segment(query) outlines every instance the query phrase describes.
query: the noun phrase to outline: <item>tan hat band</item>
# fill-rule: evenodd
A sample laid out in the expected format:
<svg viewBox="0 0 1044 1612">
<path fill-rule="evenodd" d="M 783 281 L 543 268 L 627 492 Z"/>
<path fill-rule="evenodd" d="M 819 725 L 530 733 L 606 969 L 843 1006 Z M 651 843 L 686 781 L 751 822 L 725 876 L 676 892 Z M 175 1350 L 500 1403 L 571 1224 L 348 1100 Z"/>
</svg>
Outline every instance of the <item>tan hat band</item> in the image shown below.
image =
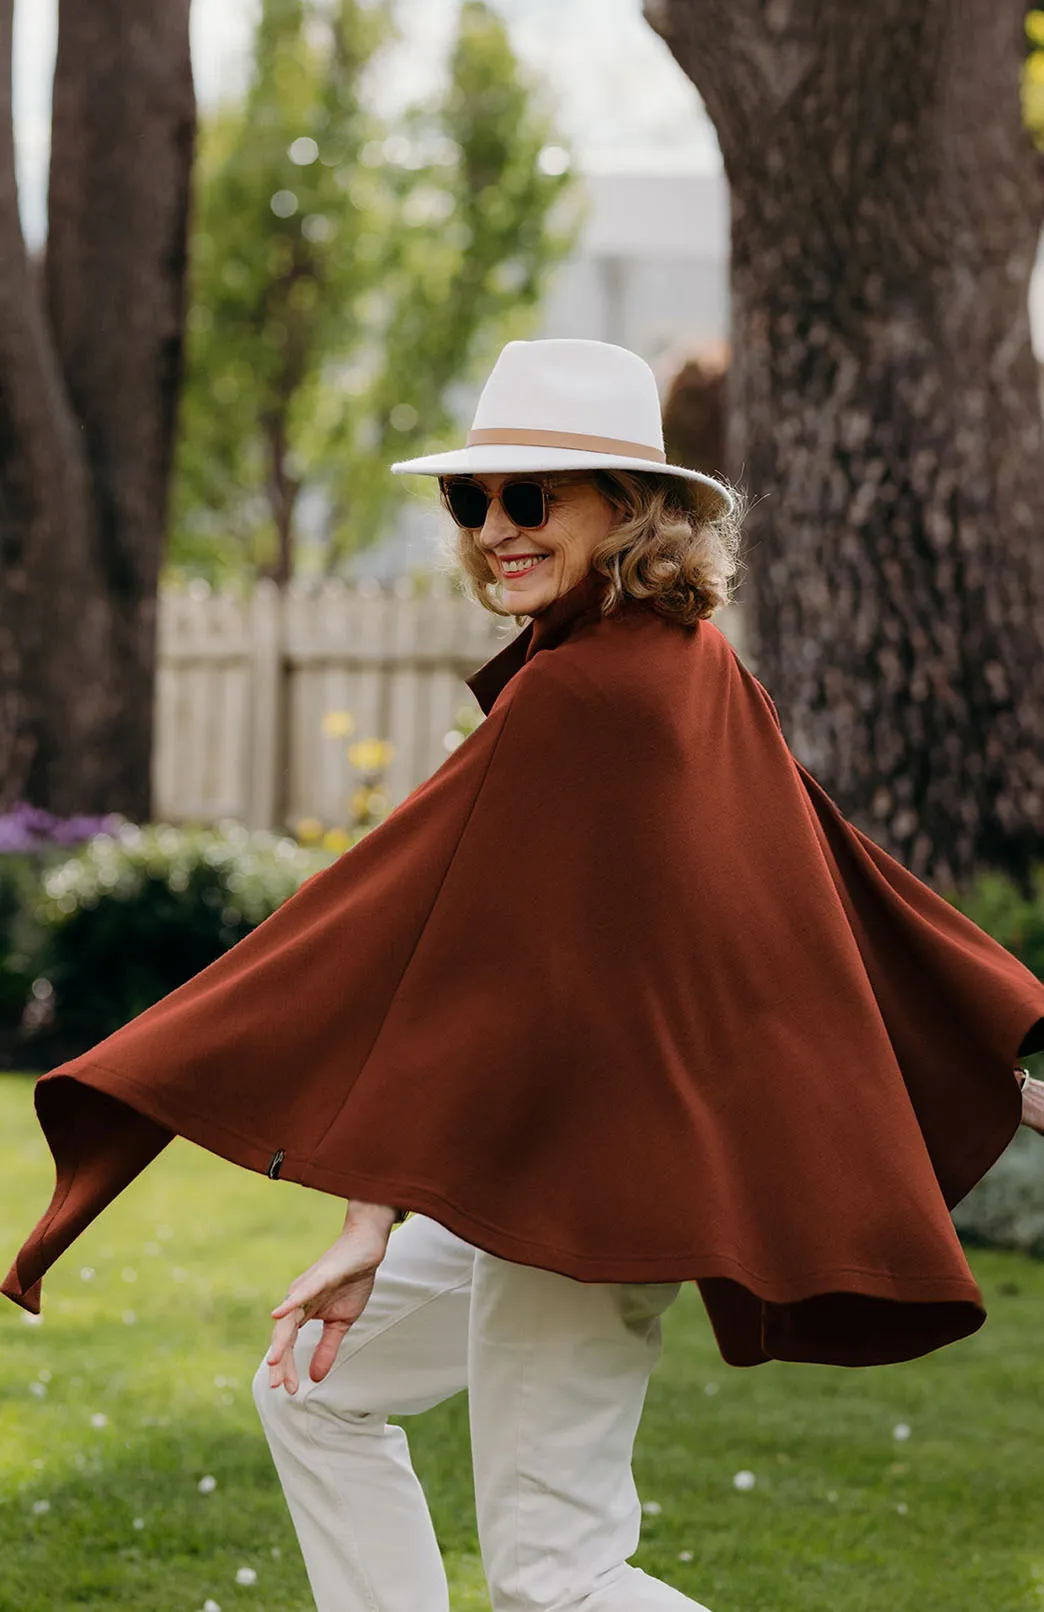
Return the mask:
<svg viewBox="0 0 1044 1612">
<path fill-rule="evenodd" d="M 489 445 L 533 446 L 571 449 L 640 458 L 659 463 L 666 463 L 666 453 L 645 443 L 578 433 L 527 429 L 492 428 L 468 431 L 466 447 Z"/>
</svg>

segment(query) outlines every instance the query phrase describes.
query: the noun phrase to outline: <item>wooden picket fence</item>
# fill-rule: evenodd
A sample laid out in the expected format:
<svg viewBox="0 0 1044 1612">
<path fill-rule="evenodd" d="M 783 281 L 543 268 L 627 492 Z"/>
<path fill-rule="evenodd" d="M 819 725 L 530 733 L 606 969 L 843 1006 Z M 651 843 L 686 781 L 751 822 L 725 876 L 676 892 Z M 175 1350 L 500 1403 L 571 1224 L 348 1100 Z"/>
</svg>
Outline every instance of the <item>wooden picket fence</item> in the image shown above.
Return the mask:
<svg viewBox="0 0 1044 1612">
<path fill-rule="evenodd" d="M 229 817 L 252 827 L 294 829 L 310 819 L 329 829 L 347 822 L 350 800 L 364 776 L 347 752 L 358 740 L 381 739 L 392 747 L 382 786 L 392 806 L 399 803 L 447 757 L 461 711 L 479 712 L 463 680 L 517 633 L 513 620 L 503 622 L 458 594 L 447 577 L 436 576 L 416 585 L 406 577 L 386 587 L 367 579 L 354 586 L 339 581 L 281 591 L 274 583 L 261 582 L 248 598 L 209 592 L 204 583 L 160 592 L 152 816 L 160 821 L 213 823 Z M 740 648 L 738 611 L 733 605 L 714 619 Z M 348 738 L 324 730 L 330 713 L 350 713 L 352 732 Z"/>
</svg>

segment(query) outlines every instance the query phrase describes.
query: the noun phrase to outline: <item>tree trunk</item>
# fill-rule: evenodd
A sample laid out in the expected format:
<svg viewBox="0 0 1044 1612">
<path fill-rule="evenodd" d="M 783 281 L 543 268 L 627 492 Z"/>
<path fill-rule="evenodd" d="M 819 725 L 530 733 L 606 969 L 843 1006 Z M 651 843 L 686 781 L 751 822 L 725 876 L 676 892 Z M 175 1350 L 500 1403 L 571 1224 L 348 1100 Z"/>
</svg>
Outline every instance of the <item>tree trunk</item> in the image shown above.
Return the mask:
<svg viewBox="0 0 1044 1612">
<path fill-rule="evenodd" d="M 822 0 L 646 0 L 645 14 L 699 90 L 717 129 L 732 196 L 733 365 L 730 374 L 730 469 L 753 497 L 743 597 L 758 673 L 774 695 L 791 747 L 857 824 L 922 877 L 949 888 L 991 865 L 1024 882 L 1031 862 L 1044 854 L 1044 462 L 1037 371 L 1030 347 L 1026 297 L 1044 213 L 1044 163 L 1021 125 L 1019 94 L 1025 0 L 882 0 L 872 7 Z"/>
<path fill-rule="evenodd" d="M 55 676 L 55 645 L 76 662 L 88 664 L 101 647 L 97 614 L 86 610 L 91 574 L 85 516 L 86 468 L 76 425 L 69 410 L 42 311 L 36 276 L 26 254 L 18 208 L 11 110 L 12 0 L 0 0 L 0 295 L 0 809 L 8 809 L 26 790 L 26 781 L 39 756 L 41 711 L 60 709 L 61 678 Z M 65 713 L 65 733 L 76 751 L 88 753 L 97 730 L 97 707 L 89 686 Z M 45 578 L 43 600 L 33 600 L 32 590 L 37 577 Z"/>
<path fill-rule="evenodd" d="M 262 429 L 268 461 L 266 492 L 276 534 L 276 554 L 270 563 L 262 567 L 261 575 L 272 580 L 282 589 L 288 588 L 293 576 L 295 542 L 294 519 L 301 482 L 290 475 L 288 468 L 287 408 L 263 418 Z"/>
<path fill-rule="evenodd" d="M 17 607 L 22 666 L 19 694 L 32 743 L 24 796 L 59 813 L 119 810 L 139 820 L 149 817 L 156 608 L 180 371 L 185 285 L 187 213 L 194 124 L 188 29 L 189 0 L 61 0 L 53 116 L 48 240 L 41 311 L 13 211 L 0 197 L 0 395 L 4 402 L 0 495 L 4 532 L 6 605 Z M 11 399 L 22 400 L 19 421 L 10 425 Z"/>
</svg>

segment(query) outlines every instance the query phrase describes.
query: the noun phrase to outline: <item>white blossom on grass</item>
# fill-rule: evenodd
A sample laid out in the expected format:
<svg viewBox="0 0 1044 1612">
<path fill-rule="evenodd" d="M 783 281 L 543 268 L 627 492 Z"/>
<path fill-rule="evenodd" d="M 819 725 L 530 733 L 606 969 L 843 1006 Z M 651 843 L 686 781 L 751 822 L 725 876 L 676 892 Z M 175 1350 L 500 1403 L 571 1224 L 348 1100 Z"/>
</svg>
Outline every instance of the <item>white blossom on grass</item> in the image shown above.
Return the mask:
<svg viewBox="0 0 1044 1612">
<path fill-rule="evenodd" d="M 236 1573 L 236 1583 L 247 1586 L 254 1585 L 257 1580 L 257 1573 L 253 1568 L 247 1567 L 240 1567 Z"/>
<path fill-rule="evenodd" d="M 207 1494 L 212 1493 L 217 1486 L 217 1481 L 215 1477 L 209 1474 L 202 1476 L 197 1485 L 198 1491 L 202 1494 Z"/>
<path fill-rule="evenodd" d="M 97 1412 L 92 1414 L 90 1420 L 91 1426 L 97 1429 L 102 1429 L 107 1425 L 108 1421 L 107 1415 L 102 1412 Z"/>
<path fill-rule="evenodd" d="M 910 1437 L 911 1430 L 909 1425 L 903 1421 L 895 1425 L 893 1429 L 893 1438 L 897 1441 L 903 1442 Z"/>
<path fill-rule="evenodd" d="M 899 1502 L 896 1507 L 897 1514 L 906 1515 L 908 1512 L 908 1505 L 904 1502 Z"/>
<path fill-rule="evenodd" d="M 39 1499 L 32 1504 L 32 1513 L 37 1516 L 46 1514 L 50 1509 L 50 1501 L 45 1499 Z"/>
<path fill-rule="evenodd" d="M 704 1388 L 705 1395 L 710 1396 L 716 1395 L 719 1390 L 719 1385 L 714 1382 L 708 1382 Z"/>
<path fill-rule="evenodd" d="M 202 1612 L 221 1612 L 221 1608 L 218 1602 L 211 1598 L 207 1598 L 203 1604 Z"/>
<path fill-rule="evenodd" d="M 135 1517 L 132 1522 L 132 1527 L 136 1530 L 140 1531 L 144 1529 L 145 1525 L 145 1520 L 141 1517 Z"/>
<path fill-rule="evenodd" d="M 22 1319 L 24 1324 L 32 1326 L 38 1326 L 43 1324 L 43 1314 L 34 1314 L 28 1311 L 22 1311 Z"/>
<path fill-rule="evenodd" d="M 45 1384 L 38 1381 L 34 1381 L 29 1386 L 30 1393 L 39 1398 L 45 1397 L 47 1393 L 47 1388 Z"/>
<path fill-rule="evenodd" d="M 94 1279 L 95 1273 L 95 1269 L 89 1266 L 83 1266 L 80 1271 L 81 1281 L 88 1282 Z"/>
<path fill-rule="evenodd" d="M 642 1509 L 645 1514 L 651 1516 L 659 1516 L 662 1512 L 662 1507 L 660 1503 L 653 1501 L 643 1502 Z"/>
<path fill-rule="evenodd" d="M 692 1562 L 694 1554 L 691 1550 L 683 1550 L 678 1553 L 678 1559 L 683 1562 Z"/>
<path fill-rule="evenodd" d="M 733 1485 L 737 1490 L 746 1491 L 753 1489 L 756 1482 L 755 1474 L 751 1471 L 744 1469 L 736 1473 L 733 1478 Z"/>
</svg>

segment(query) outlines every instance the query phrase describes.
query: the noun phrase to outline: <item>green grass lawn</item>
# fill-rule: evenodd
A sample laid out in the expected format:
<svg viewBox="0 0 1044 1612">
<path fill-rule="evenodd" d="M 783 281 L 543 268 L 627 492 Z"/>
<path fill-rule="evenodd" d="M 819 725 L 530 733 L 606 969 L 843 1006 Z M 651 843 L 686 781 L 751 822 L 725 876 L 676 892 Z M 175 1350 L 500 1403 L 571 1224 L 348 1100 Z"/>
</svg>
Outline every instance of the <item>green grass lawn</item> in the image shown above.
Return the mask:
<svg viewBox="0 0 1044 1612">
<path fill-rule="evenodd" d="M 210 1597 L 226 1612 L 304 1612 L 312 1606 L 301 1561 L 250 1394 L 251 1377 L 271 1334 L 267 1311 L 341 1227 L 338 1201 L 248 1174 L 178 1140 L 84 1236 L 46 1279 L 43 1324 L 31 1325 L 14 1305 L 2 1304 L 0 1335 L 5 1366 L 0 1411 L 0 1612 L 62 1612 L 73 1608 L 198 1609 Z M 868 1370 L 769 1364 L 745 1371 L 726 1367 L 718 1356 L 695 1288 L 689 1284 L 664 1320 L 664 1357 L 652 1381 L 636 1454 L 636 1477 L 647 1513 L 636 1563 L 719 1612 L 1005 1612 L 1044 1607 L 1044 1531 L 1037 1497 L 1044 1481 L 1044 1266 L 1012 1254 L 974 1252 L 971 1259 L 991 1316 L 979 1334 L 921 1361 Z M 476 1542 L 465 1395 L 405 1423 L 446 1557 L 455 1612 L 489 1612 Z M 31 1081 L 0 1078 L 0 1125 L 4 1139 L 0 1251 L 4 1267 L 50 1196 L 51 1162 L 31 1110 Z M 753 1487 L 734 1486 L 740 1471 L 754 1473 Z M 242 1567 L 257 1574 L 251 1585 L 236 1583 Z"/>
</svg>

